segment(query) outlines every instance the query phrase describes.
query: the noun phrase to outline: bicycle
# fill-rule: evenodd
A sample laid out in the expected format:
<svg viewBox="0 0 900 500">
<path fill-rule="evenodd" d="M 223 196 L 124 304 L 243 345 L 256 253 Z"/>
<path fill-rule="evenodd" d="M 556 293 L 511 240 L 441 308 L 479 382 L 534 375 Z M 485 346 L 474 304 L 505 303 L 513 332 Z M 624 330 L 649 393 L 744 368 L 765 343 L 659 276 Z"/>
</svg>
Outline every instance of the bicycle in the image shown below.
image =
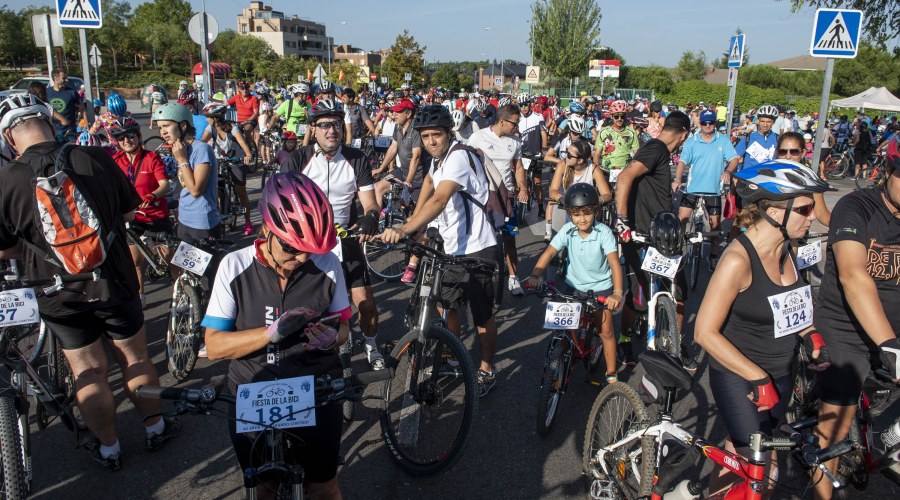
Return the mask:
<svg viewBox="0 0 900 500">
<path fill-rule="evenodd" d="M 387 244 L 379 239 L 362 243 L 362 247 L 367 266 L 372 273 L 383 281 L 396 281 L 401 278 L 408 260 L 408 253 L 403 245 L 395 244 Z M 408 188 L 400 181 L 394 178 L 385 178 L 391 184 L 391 188 L 384 196 L 383 206 L 385 207 L 379 221 L 379 234 L 387 228 L 400 228 L 415 209 L 415 202 L 411 200 Z"/>
<path fill-rule="evenodd" d="M 606 301 L 606 297 L 596 297 L 592 290 L 584 294 L 576 291 L 574 295 L 564 295 L 550 283 L 543 283 L 538 291 L 530 292 L 552 300 L 562 300 L 566 304 L 580 304 L 580 311 L 570 306 L 571 311 L 568 321 L 555 317 L 556 323 L 565 322 L 565 326 L 573 326 L 573 329 L 560 330 L 552 337 L 548 346 L 542 374 L 537 403 L 537 412 L 536 425 L 538 434 L 545 436 L 550 434 L 562 395 L 566 392 L 572 371 L 577 361 L 583 361 L 588 374 L 595 372 L 601 361 L 602 347 L 593 314 Z M 546 305 L 549 314 L 552 302 Z"/>
<path fill-rule="evenodd" d="M 33 460 L 31 455 L 30 404 L 28 400 L 29 390 L 34 395 L 39 428 L 43 430 L 57 417 L 75 435 L 76 448 L 78 445 L 78 433 L 85 427 L 76 409 L 74 375 L 55 337 L 41 323 L 39 336 L 43 337 L 48 349 L 46 366 L 33 366 L 43 347 L 30 344 L 33 328 L 11 325 L 0 328 L 0 363 L 11 370 L 9 386 L 0 390 L 0 449 L 2 449 L 2 492 L 7 500 L 23 499 L 33 491 Z M 19 276 L 15 270 L 0 271 L 0 296 L 2 296 L 3 309 L 0 311 L 0 320 L 8 325 L 14 321 L 20 321 L 30 308 L 32 321 L 23 323 L 29 325 L 40 322 L 36 301 L 32 307 L 28 303 L 42 297 L 53 297 L 62 292 L 80 293 L 80 291 L 66 288 L 66 284 L 100 279 L 100 271 L 64 276 L 54 275 L 52 279 L 31 280 Z M 14 320 L 17 312 L 21 309 L 20 320 Z M 39 375 L 42 368 L 48 377 Z M 32 287 L 42 287 L 36 293 Z"/>
<path fill-rule="evenodd" d="M 150 151 L 160 153 L 157 151 L 168 144 L 159 136 L 154 136 L 148 138 L 144 140 L 144 149 Z M 168 147 L 171 148 L 171 146 Z"/>
<path fill-rule="evenodd" d="M 280 135 L 273 130 L 268 130 L 260 134 L 259 149 L 262 152 L 267 152 L 267 154 L 261 156 L 266 156 L 270 160 L 263 163 L 262 166 L 265 170 L 270 166 L 275 157 L 275 153 L 281 149 L 282 149 L 282 141 Z"/>
<path fill-rule="evenodd" d="M 245 214 L 245 210 L 242 206 L 239 198 L 234 188 L 232 165 L 239 167 L 243 164 L 243 160 L 235 158 L 218 158 L 219 169 L 217 193 L 218 209 L 221 219 L 222 224 L 230 231 L 234 231 L 237 226 L 239 217 Z"/>
<path fill-rule="evenodd" d="M 884 173 L 886 160 L 882 150 L 875 154 L 871 155 L 865 167 L 862 167 L 856 178 L 855 182 L 857 189 L 864 189 L 881 185 L 885 182 L 885 177 Z"/>
<path fill-rule="evenodd" d="M 521 225 L 525 225 L 525 215 L 531 211 L 536 198 L 535 189 L 542 186 L 536 187 L 533 178 L 532 169 L 541 167 L 538 162 L 542 161 L 543 156 L 539 153 L 529 152 L 522 152 L 522 161 L 525 172 L 525 189 L 528 195 L 528 201 L 523 203 L 516 198 L 517 202 L 517 214 Z"/>
<path fill-rule="evenodd" d="M 810 240 L 823 238 L 827 239 L 829 233 L 808 233 L 802 238 L 798 239 L 797 259 L 798 269 L 801 264 L 808 266 L 798 270 L 799 274 L 804 281 L 811 286 L 812 297 L 814 302 L 817 300 L 817 294 L 821 281 L 816 279 L 818 283 L 814 285 L 814 278 L 813 271 L 816 263 L 822 260 L 822 255 L 821 242 L 812 243 L 815 247 L 809 245 Z"/>
<path fill-rule="evenodd" d="M 200 389 L 174 388 L 150 386 L 141 386 L 135 391 L 138 397 L 175 401 L 175 410 L 170 413 L 160 413 L 145 417 L 145 421 L 158 415 L 177 416 L 189 412 L 233 420 L 235 424 L 242 423 L 262 426 L 265 430 L 257 433 L 251 451 L 256 449 L 259 442 L 263 448 L 261 456 L 266 457 L 260 466 L 243 470 L 243 481 L 247 499 L 254 500 L 258 497 L 256 488 L 272 477 L 280 478 L 280 486 L 276 494 L 279 499 L 305 500 L 307 496 L 304 491 L 304 470 L 296 464 L 285 461 L 285 447 L 303 445 L 302 440 L 290 441 L 290 428 L 283 430 L 274 426 L 281 422 L 287 423 L 312 410 L 341 400 L 360 401 L 379 398 L 375 396 L 361 397 L 357 395 L 368 385 L 386 380 L 393 376 L 391 369 L 362 373 L 356 376 L 332 380 L 326 375 L 315 380 L 313 390 L 315 403 L 310 407 L 294 411 L 293 407 L 287 406 L 289 413 L 275 416 L 270 415 L 268 424 L 264 422 L 262 414 L 259 421 L 251 421 L 229 416 L 214 406 L 217 401 L 233 405 L 238 404 L 236 395 L 221 394 L 221 386 L 206 386 Z M 249 391 L 248 386 L 239 386 L 239 393 Z M 282 383 L 297 379 L 285 379 Z"/>
<path fill-rule="evenodd" d="M 838 180 L 843 178 L 848 170 L 854 163 L 854 159 L 852 151 L 848 149 L 840 151 L 836 151 L 832 150 L 824 160 L 824 165 L 823 172 L 826 178 L 833 180 Z"/>
<path fill-rule="evenodd" d="M 640 355 L 640 360 L 652 382 L 645 376 L 641 385 L 646 394 L 661 404 L 657 418 L 652 422 L 640 394 L 625 382 L 616 382 L 609 385 L 600 393 L 591 410 L 584 443 L 583 470 L 591 499 L 619 498 L 629 500 L 652 494 L 652 499 L 659 500 L 682 474 L 702 455 L 741 477 L 743 482 L 707 497 L 714 500 L 737 498 L 760 500 L 764 485 L 769 482 L 764 473 L 764 453 L 773 450 L 791 450 L 796 461 L 806 470 L 820 469 L 832 483 L 836 481 L 824 465 L 828 460 L 852 451 L 856 445 L 849 439 L 824 449 L 818 448 L 818 437 L 804 430 L 817 424 L 814 418 L 781 427 L 788 437 L 768 437 L 758 431 L 749 435 L 750 459 L 722 450 L 685 429 L 673 419 L 672 411 L 678 390 L 690 391 L 693 383 L 691 375 L 683 369 L 678 359 L 662 352 L 646 351 Z M 699 482 L 691 482 L 688 487 L 691 493 L 698 494 L 703 487 Z"/>
<path fill-rule="evenodd" d="M 698 232 L 719 235 L 719 232 L 710 232 L 711 226 L 709 217 L 709 213 L 706 207 L 705 200 L 705 196 L 721 196 L 721 193 L 691 193 L 690 196 L 696 196 L 696 205 L 691 214 L 687 222 L 685 229 L 686 233 L 693 233 Z M 684 256 L 692 268 L 689 275 L 689 284 L 691 291 L 695 290 L 696 286 L 699 281 L 700 265 L 702 258 L 703 244 L 708 240 L 704 237 L 701 241 L 692 243 L 686 246 L 686 250 Z M 682 196 L 689 194 L 680 189 L 679 190 Z"/>
<path fill-rule="evenodd" d="M 382 431 L 395 462 L 407 473 L 418 476 L 431 476 L 445 471 L 460 459 L 477 414 L 478 401 L 475 366 L 460 338 L 447 328 L 445 308 L 443 316 L 437 314 L 437 305 L 443 303 L 442 293 L 445 268 L 450 265 L 464 266 L 470 271 L 496 269 L 498 262 L 482 259 L 447 255 L 440 250 L 443 241 L 435 227 L 427 230 L 429 242 L 426 246 L 408 238 L 399 240 L 412 254 L 421 258 L 414 292 L 405 316 L 405 323 L 410 330 L 395 345 L 385 360 L 386 367 L 396 370 L 396 377 L 382 383 L 380 394 L 384 400 L 380 417 Z"/>
</svg>

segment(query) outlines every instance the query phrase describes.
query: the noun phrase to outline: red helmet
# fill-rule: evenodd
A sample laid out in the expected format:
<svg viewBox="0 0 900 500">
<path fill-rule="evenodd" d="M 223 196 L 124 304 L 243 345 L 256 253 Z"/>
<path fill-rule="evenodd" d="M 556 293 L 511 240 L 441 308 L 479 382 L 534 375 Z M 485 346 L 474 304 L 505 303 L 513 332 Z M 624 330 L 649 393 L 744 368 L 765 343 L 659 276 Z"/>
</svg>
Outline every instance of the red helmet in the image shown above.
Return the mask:
<svg viewBox="0 0 900 500">
<path fill-rule="evenodd" d="M 197 99 L 197 95 L 196 91 L 192 90 L 191 88 L 180 93 L 177 102 L 180 104 L 187 105 L 193 102 Z"/>
<path fill-rule="evenodd" d="M 545 96 L 541 96 L 537 98 L 537 103 L 542 106 L 546 106 L 548 102 L 548 98 Z"/>
<path fill-rule="evenodd" d="M 325 195 L 313 181 L 299 172 L 285 172 L 275 174 L 266 182 L 258 205 L 263 220 L 271 231 L 280 239 L 298 251 L 320 254 L 325 254 L 331 251 L 336 244 L 336 234 L 333 210 Z"/>
<path fill-rule="evenodd" d="M 296 135 L 292 132 L 288 131 L 284 131 L 282 135 L 282 140 L 284 141 L 293 140 L 297 140 L 297 139 Z"/>
</svg>

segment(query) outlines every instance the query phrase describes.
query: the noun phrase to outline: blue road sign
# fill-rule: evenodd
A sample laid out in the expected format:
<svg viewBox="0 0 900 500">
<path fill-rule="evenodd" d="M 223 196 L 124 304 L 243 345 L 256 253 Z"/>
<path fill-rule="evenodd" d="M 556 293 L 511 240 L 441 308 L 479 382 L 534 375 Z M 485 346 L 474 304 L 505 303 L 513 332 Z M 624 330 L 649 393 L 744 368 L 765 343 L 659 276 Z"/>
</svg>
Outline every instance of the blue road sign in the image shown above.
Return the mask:
<svg viewBox="0 0 900 500">
<path fill-rule="evenodd" d="M 844 58 L 853 58 L 857 55 L 863 17 L 862 11 L 858 10 L 826 9 L 817 9 L 812 36 L 810 51 L 811 55 L 817 57 Z"/>
<path fill-rule="evenodd" d="M 730 38 L 728 67 L 741 67 L 743 62 L 743 58 L 745 42 L 745 35 L 735 35 Z"/>
<path fill-rule="evenodd" d="M 57 12 L 60 26 L 72 28 L 102 28 L 102 19 L 101 0 L 56 0 L 57 6 Z"/>
</svg>

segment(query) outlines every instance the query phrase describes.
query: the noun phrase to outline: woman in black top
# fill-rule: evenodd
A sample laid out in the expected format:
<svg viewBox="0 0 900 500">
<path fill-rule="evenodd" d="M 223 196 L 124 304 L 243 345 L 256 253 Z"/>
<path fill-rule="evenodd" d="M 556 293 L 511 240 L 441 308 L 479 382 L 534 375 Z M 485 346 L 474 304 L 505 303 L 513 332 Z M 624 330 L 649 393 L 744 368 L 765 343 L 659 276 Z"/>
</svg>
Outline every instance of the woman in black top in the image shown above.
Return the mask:
<svg viewBox="0 0 900 500">
<path fill-rule="evenodd" d="M 827 351 L 813 325 L 813 306 L 810 287 L 800 279 L 789 243 L 791 239 L 803 236 L 815 218 L 813 194 L 831 189 L 811 170 L 793 161 L 773 160 L 736 173 L 737 190 L 747 207 L 736 223 L 747 230 L 723 254 L 712 277 L 696 320 L 695 339 L 710 355 L 710 388 L 729 435 L 725 449 L 747 456 L 748 436 L 753 432 L 771 433 L 783 416 L 791 388 L 790 370 L 798 335 L 804 337 L 804 345 L 817 362 L 816 369 L 827 367 Z M 711 476 L 709 492 L 713 493 L 729 486 L 736 477 L 718 466 Z M 775 484 L 777 472 L 774 452 L 767 458 L 767 475 Z M 770 487 L 762 495 L 766 498 L 772 493 Z"/>
</svg>

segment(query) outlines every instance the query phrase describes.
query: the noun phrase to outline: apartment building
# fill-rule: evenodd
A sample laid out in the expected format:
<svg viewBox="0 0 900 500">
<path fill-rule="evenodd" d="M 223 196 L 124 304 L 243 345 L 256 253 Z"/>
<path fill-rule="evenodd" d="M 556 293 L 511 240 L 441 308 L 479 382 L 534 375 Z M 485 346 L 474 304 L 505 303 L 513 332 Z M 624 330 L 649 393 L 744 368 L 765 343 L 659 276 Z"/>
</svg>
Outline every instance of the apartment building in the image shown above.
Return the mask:
<svg viewBox="0 0 900 500">
<path fill-rule="evenodd" d="M 283 12 L 274 11 L 271 6 L 265 6 L 263 2 L 250 2 L 250 8 L 243 9 L 242 14 L 237 17 L 237 31 L 242 34 L 249 34 L 266 40 L 275 52 L 282 56 L 292 54 L 302 58 L 315 58 L 323 61 L 327 60 L 329 43 L 326 33 L 326 26 L 308 19 L 300 18 L 296 15 L 286 16 Z"/>
<path fill-rule="evenodd" d="M 383 60 L 381 52 L 368 52 L 350 45 L 345 44 L 332 47 L 334 50 L 333 60 L 345 60 L 359 66 L 363 66 L 371 68 L 382 63 Z"/>
</svg>

